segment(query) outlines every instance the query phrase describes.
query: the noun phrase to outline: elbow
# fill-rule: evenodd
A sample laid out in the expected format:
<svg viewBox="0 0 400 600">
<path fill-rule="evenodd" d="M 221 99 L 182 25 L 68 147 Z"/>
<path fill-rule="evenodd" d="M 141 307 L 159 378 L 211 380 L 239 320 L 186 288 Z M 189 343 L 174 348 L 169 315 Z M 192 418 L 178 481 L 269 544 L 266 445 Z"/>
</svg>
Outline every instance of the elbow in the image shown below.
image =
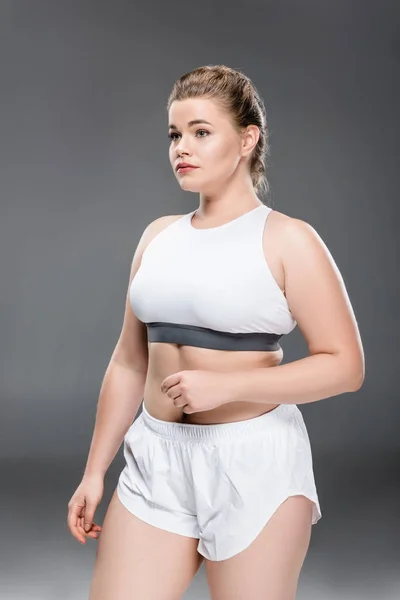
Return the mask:
<svg viewBox="0 0 400 600">
<path fill-rule="evenodd" d="M 365 371 L 364 364 L 362 364 L 359 368 L 355 369 L 352 373 L 348 380 L 349 382 L 349 391 L 354 392 L 358 391 L 362 386 L 364 382 L 365 375 Z"/>
<path fill-rule="evenodd" d="M 358 391 L 362 386 L 364 381 L 364 375 L 362 375 L 355 378 L 353 378 L 350 383 L 350 387 L 349 391 L 354 392 Z"/>
<path fill-rule="evenodd" d="M 365 364 L 363 355 L 358 356 L 356 360 L 355 360 L 353 355 L 350 359 L 348 353 L 346 356 L 342 355 L 337 357 L 339 361 L 339 368 L 341 375 L 341 379 L 345 386 L 347 392 L 356 392 L 361 388 L 364 382 L 365 374 Z"/>
</svg>

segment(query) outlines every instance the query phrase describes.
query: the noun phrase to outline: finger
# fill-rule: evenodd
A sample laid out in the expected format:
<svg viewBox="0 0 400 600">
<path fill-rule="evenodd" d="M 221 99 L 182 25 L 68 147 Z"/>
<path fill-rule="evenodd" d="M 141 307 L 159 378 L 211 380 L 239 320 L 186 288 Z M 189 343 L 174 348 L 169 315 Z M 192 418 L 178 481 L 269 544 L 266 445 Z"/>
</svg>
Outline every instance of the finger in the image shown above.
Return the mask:
<svg viewBox="0 0 400 600">
<path fill-rule="evenodd" d="M 93 523 L 94 516 L 96 505 L 93 503 L 87 503 L 85 509 L 84 523 L 83 524 L 85 531 L 88 532 L 91 530 Z"/>
<path fill-rule="evenodd" d="M 91 529 L 87 532 L 84 528 L 84 519 L 82 518 L 80 525 L 81 530 L 82 534 L 83 535 L 92 539 L 98 539 L 99 535 L 101 532 L 101 527 L 93 522 Z"/>
<path fill-rule="evenodd" d="M 85 530 L 85 524 L 83 516 L 80 522 L 80 526 L 81 532 L 84 536 L 88 536 L 93 537 L 94 534 L 96 537 L 101 530 L 101 527 L 93 522 L 91 529 L 88 531 Z"/>
<path fill-rule="evenodd" d="M 99 532 L 91 531 L 87 533 L 86 532 L 86 536 L 92 539 L 98 539 L 99 535 L 100 535 Z"/>
<path fill-rule="evenodd" d="M 183 394 L 179 393 L 175 396 L 171 396 L 172 401 L 175 407 L 180 407 L 184 405 L 182 402 L 183 402 L 182 395 Z"/>
<path fill-rule="evenodd" d="M 171 386 L 166 392 L 166 394 L 171 400 L 175 400 L 180 394 L 180 389 L 177 385 L 173 385 L 175 386 Z"/>
<path fill-rule="evenodd" d="M 79 538 L 78 532 L 79 516 L 80 510 L 80 506 L 73 504 L 69 509 L 67 517 L 67 523 L 69 528 L 75 537 Z"/>
<path fill-rule="evenodd" d="M 77 525 L 79 530 L 82 536 L 83 535 L 85 538 L 85 533 L 86 533 L 84 529 L 84 517 L 80 517 L 78 520 L 78 525 Z"/>
<path fill-rule="evenodd" d="M 75 538 L 82 543 L 86 542 L 85 541 L 84 537 L 80 532 L 78 526 L 78 519 L 77 512 L 80 511 L 80 507 L 77 507 L 77 505 L 73 505 L 70 509 L 68 513 L 67 520 L 67 524 L 70 531 Z"/>
<path fill-rule="evenodd" d="M 78 517 L 77 525 L 83 534 L 84 532 L 84 510 L 81 510 L 81 511 Z"/>
<path fill-rule="evenodd" d="M 81 534 L 86 538 L 87 537 L 89 537 L 93 539 L 97 539 L 99 535 L 99 531 L 92 528 L 90 531 L 86 532 L 84 528 L 84 519 L 83 516 L 80 520 L 80 522 L 79 526 Z"/>
<path fill-rule="evenodd" d="M 179 383 L 180 381 L 181 372 L 179 372 L 173 374 L 169 376 L 162 382 L 161 387 L 161 391 L 165 393 L 167 391 L 172 387 Z"/>
</svg>

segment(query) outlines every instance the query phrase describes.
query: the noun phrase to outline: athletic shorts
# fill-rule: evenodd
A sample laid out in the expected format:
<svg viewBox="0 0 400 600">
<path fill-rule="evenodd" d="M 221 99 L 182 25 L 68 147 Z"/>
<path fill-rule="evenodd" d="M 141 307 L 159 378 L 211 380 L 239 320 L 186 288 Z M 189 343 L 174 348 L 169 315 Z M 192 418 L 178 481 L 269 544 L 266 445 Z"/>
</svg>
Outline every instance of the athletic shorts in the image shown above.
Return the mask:
<svg viewBox="0 0 400 600">
<path fill-rule="evenodd" d="M 225 560 L 247 548 L 258 535 L 282 502 L 290 496 L 301 494 L 313 501 L 312 525 L 322 517 L 314 479 L 311 446 L 302 414 L 295 404 L 282 404 L 261 416 L 237 422 L 205 425 L 170 422 L 155 418 L 149 414 L 143 403 L 143 410 L 125 434 L 123 450 L 126 464 L 119 477 L 117 491 L 119 499 L 128 510 L 142 520 L 163 530 L 198 539 L 198 552 L 211 561 Z"/>
</svg>

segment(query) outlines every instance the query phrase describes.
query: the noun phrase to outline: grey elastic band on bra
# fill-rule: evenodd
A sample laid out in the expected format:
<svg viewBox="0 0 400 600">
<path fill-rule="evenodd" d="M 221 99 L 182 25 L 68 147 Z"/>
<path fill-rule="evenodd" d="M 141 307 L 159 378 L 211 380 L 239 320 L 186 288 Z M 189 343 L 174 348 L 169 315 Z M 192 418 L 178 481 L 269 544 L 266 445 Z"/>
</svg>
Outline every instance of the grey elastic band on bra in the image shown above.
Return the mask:
<svg viewBox="0 0 400 600">
<path fill-rule="evenodd" d="M 280 349 L 279 341 L 283 334 L 265 333 L 239 333 L 223 332 L 197 326 L 181 324 L 160 322 L 151 322 L 146 324 L 147 328 L 148 342 L 158 342 L 171 343 L 219 350 L 246 351 L 250 350 L 257 351 L 272 351 Z"/>
</svg>

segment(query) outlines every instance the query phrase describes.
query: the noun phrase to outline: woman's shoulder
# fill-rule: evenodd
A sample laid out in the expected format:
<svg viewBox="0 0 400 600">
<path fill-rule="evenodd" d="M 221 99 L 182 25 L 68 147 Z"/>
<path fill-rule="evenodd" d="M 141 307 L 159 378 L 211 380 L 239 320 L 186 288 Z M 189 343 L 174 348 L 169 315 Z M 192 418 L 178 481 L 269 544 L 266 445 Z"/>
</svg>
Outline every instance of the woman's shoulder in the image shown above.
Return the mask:
<svg viewBox="0 0 400 600">
<path fill-rule="evenodd" d="M 291 242 L 298 243 L 302 240 L 306 243 L 308 238 L 309 242 L 313 239 L 320 237 L 312 225 L 303 219 L 291 216 L 285 213 L 272 209 L 268 217 L 269 227 L 270 228 L 269 235 L 274 235 L 286 245 Z"/>
<path fill-rule="evenodd" d="M 165 215 L 157 218 L 150 222 L 145 228 L 141 236 L 140 242 L 139 242 L 141 253 L 142 255 L 146 248 L 154 238 L 166 228 L 185 215 Z"/>
</svg>

